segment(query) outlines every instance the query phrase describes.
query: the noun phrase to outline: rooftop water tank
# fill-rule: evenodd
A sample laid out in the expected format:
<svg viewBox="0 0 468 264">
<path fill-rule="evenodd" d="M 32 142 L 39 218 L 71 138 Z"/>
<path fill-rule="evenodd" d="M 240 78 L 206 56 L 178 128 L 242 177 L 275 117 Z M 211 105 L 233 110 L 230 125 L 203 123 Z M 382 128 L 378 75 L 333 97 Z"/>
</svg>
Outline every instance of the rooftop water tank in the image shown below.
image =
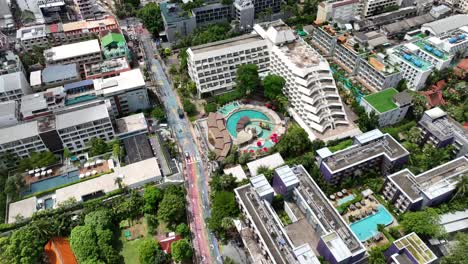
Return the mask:
<svg viewBox="0 0 468 264">
<path fill-rule="evenodd" d="M 442 57 L 443 55 L 444 54 L 440 51 L 436 49 L 433 51 L 433 54 L 438 57 Z"/>
<path fill-rule="evenodd" d="M 422 62 L 418 61 L 419 60 L 415 60 L 414 59 L 413 64 L 419 68 L 422 67 Z"/>
<path fill-rule="evenodd" d="M 458 37 L 459 40 L 464 40 L 466 36 L 464 34 L 460 34 Z"/>
<path fill-rule="evenodd" d="M 403 54 L 404 59 L 405 59 L 409 61 L 413 60 L 412 59 L 412 56 L 408 54 Z"/>
<path fill-rule="evenodd" d="M 449 43 L 454 43 L 458 40 L 456 39 L 458 38 L 452 37 L 448 39 Z"/>
<path fill-rule="evenodd" d="M 424 49 L 430 52 L 434 49 L 430 46 L 428 45 L 427 44 L 426 46 L 425 44 Z"/>
</svg>

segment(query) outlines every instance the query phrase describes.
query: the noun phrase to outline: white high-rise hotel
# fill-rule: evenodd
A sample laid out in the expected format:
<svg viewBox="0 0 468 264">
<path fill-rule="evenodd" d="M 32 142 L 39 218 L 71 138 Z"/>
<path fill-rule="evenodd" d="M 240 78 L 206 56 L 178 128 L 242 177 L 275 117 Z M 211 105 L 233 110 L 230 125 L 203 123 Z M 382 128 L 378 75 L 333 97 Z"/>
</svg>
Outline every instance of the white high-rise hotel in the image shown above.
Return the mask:
<svg viewBox="0 0 468 264">
<path fill-rule="evenodd" d="M 304 41 L 296 36 L 293 31 L 280 20 L 274 22 L 255 25 L 252 35 L 255 39 L 256 44 L 253 53 L 250 49 L 239 51 L 239 45 L 245 47 L 245 38 L 236 38 L 204 45 L 202 49 L 195 47 L 188 49 L 188 63 L 190 76 L 196 83 L 200 95 L 207 92 L 214 94 L 228 90 L 233 87 L 231 82 L 235 82 L 235 68 L 239 65 L 250 63 L 259 64 L 259 71 L 264 72 L 268 71 L 273 74 L 280 75 L 287 81 L 283 92 L 289 99 L 289 112 L 294 118 L 307 132 L 311 140 L 318 138 L 324 140 L 328 140 L 356 135 L 360 132 L 348 119 L 333 79 L 329 65 L 326 60 Z M 216 79 L 216 85 L 206 89 L 204 81 Z M 225 55 L 232 53 L 234 51 L 239 54 L 233 57 L 233 63 L 229 63 Z"/>
</svg>

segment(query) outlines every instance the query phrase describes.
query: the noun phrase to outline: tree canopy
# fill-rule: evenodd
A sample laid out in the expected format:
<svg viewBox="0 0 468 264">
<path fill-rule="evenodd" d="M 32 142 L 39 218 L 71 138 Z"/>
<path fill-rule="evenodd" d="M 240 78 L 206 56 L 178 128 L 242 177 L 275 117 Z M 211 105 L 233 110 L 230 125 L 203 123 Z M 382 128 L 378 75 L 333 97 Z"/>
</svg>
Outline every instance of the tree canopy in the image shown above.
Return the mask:
<svg viewBox="0 0 468 264">
<path fill-rule="evenodd" d="M 443 233 L 439 224 L 439 220 L 440 218 L 436 210 L 432 208 L 426 208 L 425 210 L 414 212 L 407 212 L 402 215 L 402 219 L 400 223 L 408 234 L 410 232 L 415 232 L 419 235 L 427 237 L 431 237 L 435 236 L 437 237 L 443 235 Z"/>
<path fill-rule="evenodd" d="M 170 186 L 165 190 L 163 199 L 159 204 L 159 208 L 157 212 L 157 217 L 159 221 L 166 222 L 170 225 L 180 223 L 185 221 L 185 194 L 181 188 L 174 186 Z"/>
<path fill-rule="evenodd" d="M 443 264 L 465 264 L 468 259 L 468 234 L 459 232 L 456 236 L 456 238 L 457 244 L 451 249 L 450 254 L 442 258 L 440 263 Z"/>
<path fill-rule="evenodd" d="M 186 113 L 190 116 L 192 116 L 197 113 L 197 110 L 195 104 L 192 103 L 190 99 L 186 98 L 184 99 L 183 100 L 183 108 Z"/>
<path fill-rule="evenodd" d="M 178 262 L 185 261 L 191 259 L 193 254 L 193 250 L 192 246 L 188 240 L 186 239 L 182 239 L 172 243 L 171 248 L 171 252 L 173 260 Z"/>
<path fill-rule="evenodd" d="M 30 157 L 20 160 L 18 169 L 21 171 L 37 168 L 44 167 L 48 167 L 46 166 L 52 165 L 58 162 L 58 159 L 52 152 L 48 151 L 45 151 L 41 152 L 34 152 L 30 153 Z"/>
<path fill-rule="evenodd" d="M 143 196 L 144 200 L 144 204 L 143 211 L 146 213 L 150 214 L 154 214 L 156 213 L 159 206 L 159 204 L 162 200 L 164 196 L 164 194 L 162 190 L 154 186 L 150 185 L 146 187 L 145 188 L 144 194 Z"/>
<path fill-rule="evenodd" d="M 256 90 L 259 87 L 260 83 L 260 79 L 258 75 L 258 66 L 253 64 L 243 64 L 245 65 L 240 65 L 237 69 L 236 84 L 238 92 L 239 91 L 243 94 L 249 94 Z"/>
<path fill-rule="evenodd" d="M 308 140 L 308 135 L 304 129 L 297 125 L 293 125 L 288 128 L 287 134 L 283 135 L 277 145 L 275 145 L 275 150 L 279 152 L 284 158 L 300 156 L 306 152 L 311 149 L 311 143 L 309 139 Z"/>
<path fill-rule="evenodd" d="M 269 99 L 271 100 L 275 100 L 278 96 L 283 95 L 283 94 L 282 90 L 286 82 L 283 77 L 276 75 L 269 75 L 264 78 L 263 82 L 264 92 L 264 96 Z"/>
<path fill-rule="evenodd" d="M 234 217 L 238 216 L 239 212 L 239 208 L 237 206 L 235 199 L 234 192 L 220 191 L 215 193 L 212 199 L 212 204 L 211 217 L 208 221 L 208 227 L 221 237 L 224 238 L 227 230 L 222 226 L 223 219 L 228 218 Z"/>
<path fill-rule="evenodd" d="M 141 264 L 161 264 L 166 263 L 168 262 L 168 258 L 166 254 L 161 250 L 159 246 L 155 240 L 151 238 L 147 238 L 142 241 L 138 248 L 139 256 L 139 260 Z"/>
<path fill-rule="evenodd" d="M 142 8 L 137 12 L 137 17 L 141 19 L 144 25 L 153 35 L 158 36 L 160 31 L 164 28 L 160 8 L 158 4 L 154 3 L 148 3 Z"/>
</svg>

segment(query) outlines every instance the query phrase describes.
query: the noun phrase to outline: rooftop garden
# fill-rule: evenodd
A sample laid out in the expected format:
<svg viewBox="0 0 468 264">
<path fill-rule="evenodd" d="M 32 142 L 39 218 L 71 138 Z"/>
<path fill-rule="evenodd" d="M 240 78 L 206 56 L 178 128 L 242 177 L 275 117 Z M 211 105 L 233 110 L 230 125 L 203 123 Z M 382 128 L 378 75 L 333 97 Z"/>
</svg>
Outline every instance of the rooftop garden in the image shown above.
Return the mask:
<svg viewBox="0 0 468 264">
<path fill-rule="evenodd" d="M 397 106 L 393 101 L 393 96 L 399 92 L 395 89 L 391 88 L 392 89 L 388 89 L 369 95 L 365 96 L 364 99 L 374 108 L 379 112 L 382 113 L 397 108 Z"/>
</svg>

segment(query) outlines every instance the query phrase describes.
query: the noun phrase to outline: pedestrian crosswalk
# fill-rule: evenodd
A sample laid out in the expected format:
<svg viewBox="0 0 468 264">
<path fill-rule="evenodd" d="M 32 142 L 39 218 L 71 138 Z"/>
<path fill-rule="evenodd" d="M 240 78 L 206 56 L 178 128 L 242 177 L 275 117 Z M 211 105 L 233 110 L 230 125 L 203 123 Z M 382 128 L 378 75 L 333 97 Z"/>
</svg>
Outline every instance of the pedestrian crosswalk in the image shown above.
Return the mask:
<svg viewBox="0 0 468 264">
<path fill-rule="evenodd" d="M 186 159 L 186 163 L 189 164 L 197 163 L 201 161 L 202 160 L 198 157 L 190 157 Z"/>
</svg>

